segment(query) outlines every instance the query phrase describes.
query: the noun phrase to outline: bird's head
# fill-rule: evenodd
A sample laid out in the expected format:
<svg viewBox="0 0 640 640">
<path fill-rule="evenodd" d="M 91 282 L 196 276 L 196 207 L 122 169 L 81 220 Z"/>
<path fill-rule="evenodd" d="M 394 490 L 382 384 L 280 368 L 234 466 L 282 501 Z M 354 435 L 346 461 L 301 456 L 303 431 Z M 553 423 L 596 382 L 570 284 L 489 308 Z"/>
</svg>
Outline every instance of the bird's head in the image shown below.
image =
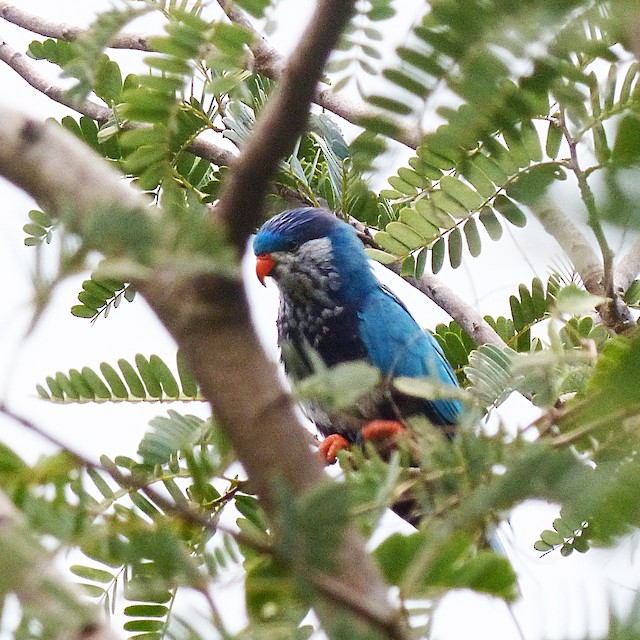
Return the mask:
<svg viewBox="0 0 640 640">
<path fill-rule="evenodd" d="M 280 289 L 291 295 L 316 286 L 352 298 L 360 289 L 374 286 L 375 280 L 371 272 L 366 255 L 354 229 L 326 209 L 312 208 L 299 208 L 286 211 L 273 217 L 259 229 L 254 239 L 253 248 L 256 258 L 256 274 L 263 284 L 267 276 L 273 277 Z"/>
</svg>

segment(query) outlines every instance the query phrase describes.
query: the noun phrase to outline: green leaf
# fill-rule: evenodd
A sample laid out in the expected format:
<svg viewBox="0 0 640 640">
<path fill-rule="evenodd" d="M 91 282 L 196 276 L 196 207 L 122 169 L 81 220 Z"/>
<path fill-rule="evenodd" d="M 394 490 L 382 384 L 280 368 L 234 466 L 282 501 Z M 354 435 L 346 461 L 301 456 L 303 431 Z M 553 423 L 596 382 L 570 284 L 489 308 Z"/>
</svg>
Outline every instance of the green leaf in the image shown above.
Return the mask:
<svg viewBox="0 0 640 640">
<path fill-rule="evenodd" d="M 521 228 L 525 226 L 527 221 L 526 216 L 522 210 L 510 199 L 503 195 L 500 195 L 496 197 L 494 204 L 496 210 L 500 213 L 512 224 L 517 227 Z"/>
<path fill-rule="evenodd" d="M 145 398 L 147 394 L 140 378 L 134 368 L 124 359 L 118 359 L 118 365 L 128 386 L 132 395 L 137 398 Z"/>
<path fill-rule="evenodd" d="M 296 396 L 301 399 L 312 399 L 318 402 L 325 408 L 338 411 L 353 407 L 360 398 L 375 387 L 380 381 L 380 371 L 375 367 L 362 361 L 358 361 L 338 365 L 315 373 L 298 382 L 295 389 Z"/>
<path fill-rule="evenodd" d="M 506 188 L 507 194 L 512 198 L 528 205 L 532 205 L 545 195 L 548 189 L 555 181 L 567 179 L 563 168 L 558 165 L 538 165 L 524 172 Z"/>
<path fill-rule="evenodd" d="M 395 238 L 385 231 L 375 233 L 375 240 L 382 248 L 395 255 L 400 256 L 405 256 L 410 252 L 410 248 Z"/>
<path fill-rule="evenodd" d="M 480 212 L 479 219 L 485 228 L 491 240 L 496 241 L 500 239 L 502 235 L 502 226 L 492 209 L 488 207 L 483 207 Z"/>
<path fill-rule="evenodd" d="M 509 150 L 511 157 L 518 167 L 527 167 L 530 163 L 530 159 L 519 132 L 514 129 L 510 130 L 507 130 L 502 133 Z"/>
<path fill-rule="evenodd" d="M 469 211 L 457 201 L 441 190 L 435 190 L 431 192 L 431 200 L 435 206 L 449 214 L 455 218 L 465 218 L 469 216 Z"/>
<path fill-rule="evenodd" d="M 435 275 L 440 271 L 444 263 L 445 252 L 446 252 L 444 239 L 441 236 L 434 244 L 432 248 L 432 271 Z"/>
<path fill-rule="evenodd" d="M 375 106 L 400 115 L 408 115 L 413 111 L 410 107 L 404 103 L 392 98 L 374 94 L 367 96 L 367 102 Z"/>
<path fill-rule="evenodd" d="M 503 169 L 494 159 L 487 156 L 482 153 L 478 153 L 472 156 L 472 160 L 477 167 L 481 171 L 494 183 L 499 186 L 503 186 L 508 182 L 509 176 Z"/>
<path fill-rule="evenodd" d="M 440 233 L 437 227 L 426 219 L 415 209 L 405 207 L 400 212 L 400 221 L 414 229 L 423 239 L 423 241 L 429 241 L 434 238 Z"/>
<path fill-rule="evenodd" d="M 83 304 L 81 305 L 75 305 L 71 307 L 71 314 L 77 317 L 89 319 L 95 317 L 96 313 L 95 309 L 88 308 Z"/>
<path fill-rule="evenodd" d="M 96 70 L 96 75 L 93 89 L 96 94 L 108 104 L 119 102 L 122 91 L 122 78 L 119 66 L 116 62 L 109 60 L 108 56 L 102 56 Z"/>
<path fill-rule="evenodd" d="M 389 184 L 396 190 L 402 194 L 407 195 L 413 195 L 417 192 L 417 187 L 404 180 L 398 176 L 392 176 L 388 178 Z"/>
<path fill-rule="evenodd" d="M 149 395 L 155 398 L 162 398 L 162 390 L 161 385 L 155 373 L 148 360 L 141 354 L 136 354 L 135 361 L 137 367 Z"/>
<path fill-rule="evenodd" d="M 558 155 L 561 143 L 563 139 L 563 133 L 559 126 L 554 121 L 549 121 L 546 143 L 546 153 L 551 159 L 555 159 Z"/>
<path fill-rule="evenodd" d="M 560 534 L 555 531 L 549 530 L 545 530 L 539 535 L 543 542 L 552 547 L 564 543 L 564 538 Z"/>
<path fill-rule="evenodd" d="M 188 369 L 182 352 L 179 350 L 176 355 L 177 367 L 181 385 L 185 396 L 193 398 L 197 397 L 198 391 L 197 382 Z"/>
<path fill-rule="evenodd" d="M 271 6 L 270 0 L 236 0 L 237 4 L 255 18 L 259 19 L 263 17 L 267 8 Z"/>
<path fill-rule="evenodd" d="M 449 384 L 447 385 L 435 382 L 432 378 L 421 378 L 397 377 L 393 379 L 393 387 L 400 393 L 412 397 L 421 398 L 427 400 L 449 399 L 464 400 L 469 400 L 469 397 L 460 389 Z"/>
<path fill-rule="evenodd" d="M 111 399 L 112 395 L 110 391 L 100 378 L 93 370 L 88 367 L 83 367 L 81 373 L 83 380 L 90 388 L 96 398 L 106 400 Z"/>
<path fill-rule="evenodd" d="M 168 366 L 156 355 L 154 354 L 149 357 L 149 365 L 155 377 L 161 384 L 165 394 L 169 397 L 174 398 L 178 398 L 180 395 L 180 390 L 174 376 Z"/>
<path fill-rule="evenodd" d="M 440 182 L 442 190 L 459 202 L 466 210 L 471 211 L 480 208 L 484 203 L 484 199 L 474 190 L 460 180 L 449 176 L 443 176 Z"/>
<path fill-rule="evenodd" d="M 394 263 L 397 259 L 394 255 L 371 247 L 365 248 L 365 252 L 369 258 L 376 261 L 386 265 Z"/>
<path fill-rule="evenodd" d="M 91 567 L 79 565 L 72 565 L 69 570 L 75 575 L 79 577 L 101 583 L 110 583 L 114 580 L 114 576 L 109 572 Z"/>
<path fill-rule="evenodd" d="M 412 228 L 401 222 L 394 222 L 389 223 L 385 228 L 385 231 L 402 244 L 412 250 L 425 245 L 425 238 L 424 238 Z M 378 240 L 378 235 L 376 235 L 376 240 Z"/>
<path fill-rule="evenodd" d="M 449 259 L 451 267 L 455 269 L 461 265 L 462 259 L 462 251 L 463 247 L 462 240 L 462 235 L 459 228 L 455 227 L 448 236 L 448 245 Z"/>
<path fill-rule="evenodd" d="M 383 76 L 398 86 L 422 98 L 427 95 L 428 91 L 427 86 L 414 77 L 395 69 L 384 69 L 382 73 Z"/>
<path fill-rule="evenodd" d="M 416 187 L 418 189 L 423 190 L 427 188 L 431 185 L 431 181 L 414 170 L 406 167 L 400 167 L 398 170 L 398 176 L 406 183 Z"/>
<path fill-rule="evenodd" d="M 539 135 L 534 123 L 531 120 L 527 120 L 522 123 L 521 130 L 523 143 L 529 157 L 532 162 L 538 162 L 542 160 L 542 148 L 541 148 Z"/>
<path fill-rule="evenodd" d="M 124 608 L 124 615 L 131 617 L 143 617 L 147 618 L 156 617 L 164 617 L 170 611 L 167 607 L 162 605 L 140 604 L 130 605 Z"/>
<path fill-rule="evenodd" d="M 628 114 L 623 117 L 619 124 L 612 154 L 612 160 L 616 165 L 625 167 L 635 165 L 640 163 L 640 117 L 636 114 Z"/>
<path fill-rule="evenodd" d="M 114 396 L 119 399 L 126 399 L 130 396 L 120 377 L 112 366 L 105 362 L 100 364 L 100 369 L 103 376 L 107 382 Z"/>
<path fill-rule="evenodd" d="M 416 210 L 430 223 L 439 228 L 448 229 L 455 226 L 455 221 L 448 213 L 436 207 L 432 201 L 424 198 L 423 199 L 417 200 L 414 205 Z"/>
<path fill-rule="evenodd" d="M 471 256 L 476 257 L 480 255 L 481 251 L 481 241 L 476 222 L 474 218 L 470 218 L 464 225 L 463 230 Z"/>
</svg>

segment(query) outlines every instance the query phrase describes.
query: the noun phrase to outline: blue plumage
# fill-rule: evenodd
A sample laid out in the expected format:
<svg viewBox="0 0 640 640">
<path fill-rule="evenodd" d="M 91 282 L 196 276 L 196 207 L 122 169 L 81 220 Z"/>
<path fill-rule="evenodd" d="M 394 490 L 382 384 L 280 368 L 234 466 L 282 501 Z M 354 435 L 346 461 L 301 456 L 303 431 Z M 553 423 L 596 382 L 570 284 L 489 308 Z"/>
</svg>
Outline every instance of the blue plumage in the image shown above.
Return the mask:
<svg viewBox="0 0 640 640">
<path fill-rule="evenodd" d="M 378 367 L 385 376 L 432 377 L 438 382 L 458 386 L 455 376 L 436 340 L 419 326 L 401 302 L 378 281 L 354 229 L 325 209 L 301 208 L 283 212 L 264 224 L 256 235 L 253 247 L 258 259 L 258 273 L 261 279 L 270 274 L 277 282 L 281 296 L 278 324 L 278 333 L 285 370 L 295 379 L 309 375 L 313 369 L 309 352 L 314 350 L 327 366 L 363 359 Z M 424 401 L 396 395 L 380 394 L 358 407 L 358 416 L 328 415 L 317 407 L 308 407 L 311 418 L 324 435 L 337 433 L 352 441 L 358 441 L 358 431 L 365 422 L 375 419 L 397 420 L 419 414 L 424 415 L 436 425 L 453 425 L 460 411 L 460 402 L 453 400 Z"/>
</svg>

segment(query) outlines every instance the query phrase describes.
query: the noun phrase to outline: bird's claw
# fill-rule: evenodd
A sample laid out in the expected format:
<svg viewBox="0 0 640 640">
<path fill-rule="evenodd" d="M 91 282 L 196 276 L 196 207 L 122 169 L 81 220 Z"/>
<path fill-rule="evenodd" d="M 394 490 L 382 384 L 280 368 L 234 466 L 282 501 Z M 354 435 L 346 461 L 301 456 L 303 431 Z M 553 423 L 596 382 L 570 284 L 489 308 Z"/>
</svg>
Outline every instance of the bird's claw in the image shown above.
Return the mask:
<svg viewBox="0 0 640 640">
<path fill-rule="evenodd" d="M 329 434 L 320 444 L 318 448 L 318 452 L 321 458 L 327 466 L 336 462 L 338 450 L 348 449 L 350 445 L 348 441 L 342 436 L 338 434 Z"/>
<path fill-rule="evenodd" d="M 362 429 L 362 436 L 365 441 L 376 441 L 394 438 L 400 434 L 405 432 L 405 427 L 399 421 L 391 420 L 373 420 L 366 424 Z"/>
</svg>

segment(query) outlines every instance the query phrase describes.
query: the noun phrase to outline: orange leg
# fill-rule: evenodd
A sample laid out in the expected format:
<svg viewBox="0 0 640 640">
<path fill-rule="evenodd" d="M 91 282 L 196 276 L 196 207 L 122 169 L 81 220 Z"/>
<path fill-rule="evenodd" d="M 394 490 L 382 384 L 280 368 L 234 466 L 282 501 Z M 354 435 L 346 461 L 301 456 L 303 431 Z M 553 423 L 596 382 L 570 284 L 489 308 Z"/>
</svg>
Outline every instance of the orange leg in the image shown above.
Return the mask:
<svg viewBox="0 0 640 640">
<path fill-rule="evenodd" d="M 337 434 L 331 434 L 324 439 L 319 445 L 318 452 L 324 462 L 328 465 L 333 464 L 336 460 L 337 452 L 342 449 L 348 449 L 350 446 L 349 442 L 342 436 Z"/>
<path fill-rule="evenodd" d="M 392 438 L 404 432 L 405 428 L 400 422 L 392 420 L 373 420 L 365 425 L 362 430 L 363 439 L 367 441 L 374 440 L 380 440 Z"/>
</svg>

